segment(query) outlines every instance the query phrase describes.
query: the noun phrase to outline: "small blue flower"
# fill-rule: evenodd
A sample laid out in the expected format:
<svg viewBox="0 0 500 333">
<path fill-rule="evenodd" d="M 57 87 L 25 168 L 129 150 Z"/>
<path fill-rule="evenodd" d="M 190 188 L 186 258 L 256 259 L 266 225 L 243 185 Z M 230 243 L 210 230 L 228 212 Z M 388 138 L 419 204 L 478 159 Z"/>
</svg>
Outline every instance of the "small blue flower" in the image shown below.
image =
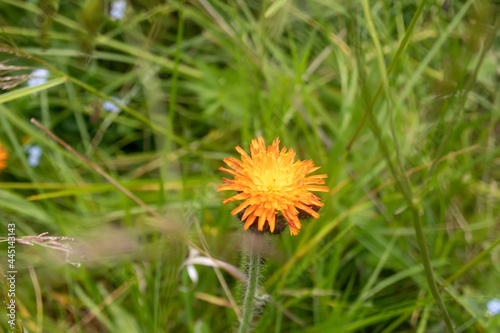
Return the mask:
<svg viewBox="0 0 500 333">
<path fill-rule="evenodd" d="M 37 69 L 33 71 L 32 71 L 30 75 L 32 76 L 28 81 L 27 83 L 29 87 L 34 87 L 43 84 L 47 82 L 47 78 L 49 74 L 49 71 L 45 69 Z"/>
<path fill-rule="evenodd" d="M 102 105 L 102 106 L 104 110 L 109 112 L 118 113 L 120 110 L 120 108 L 114 103 L 110 101 L 104 101 Z M 123 101 L 118 98 L 114 96 L 112 96 L 112 99 L 117 102 L 119 103 L 123 103 Z"/>
<path fill-rule="evenodd" d="M 114 1 L 111 6 L 110 12 L 110 16 L 111 16 L 113 20 L 119 20 L 123 18 L 126 10 L 127 2 L 124 0 L 117 0 L 119 1 Z"/>
<path fill-rule="evenodd" d="M 500 300 L 496 299 L 492 299 L 487 305 L 488 309 L 488 313 L 492 316 L 496 315 L 496 314 L 500 313 Z"/>
<path fill-rule="evenodd" d="M 37 167 L 39 164 L 40 159 L 42 155 L 42 149 L 37 145 L 32 145 L 27 149 L 28 157 L 28 164 L 32 167 Z"/>
</svg>

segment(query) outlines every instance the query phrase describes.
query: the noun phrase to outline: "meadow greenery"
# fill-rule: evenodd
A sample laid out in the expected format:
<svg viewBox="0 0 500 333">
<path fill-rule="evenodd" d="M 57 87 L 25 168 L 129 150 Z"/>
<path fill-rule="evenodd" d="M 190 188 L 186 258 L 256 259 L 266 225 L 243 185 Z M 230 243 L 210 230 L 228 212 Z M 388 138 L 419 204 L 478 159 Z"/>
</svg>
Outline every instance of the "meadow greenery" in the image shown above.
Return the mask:
<svg viewBox="0 0 500 333">
<path fill-rule="evenodd" d="M 242 304 L 250 299 L 245 293 L 246 256 L 260 268 L 251 328 L 256 332 L 500 332 L 500 317 L 492 301 L 500 297 L 500 166 L 500 89 L 500 3 L 486 0 L 398 1 L 171 0 L 87 1 L 61 0 L 0 0 L 0 144 L 8 154 L 7 165 L 0 173 L 0 237 L 6 235 L 8 224 L 16 225 L 16 278 L 17 330 L 22 326 L 29 332 L 233 332 L 240 325 Z M 313 160 L 327 176 L 328 193 L 321 193 L 320 219 L 303 220 L 300 234 L 265 235 L 259 247 L 261 262 L 245 250 L 253 235 L 231 212 L 238 204 L 221 204 L 230 194 L 216 191 L 222 183 L 222 158 L 236 156 L 235 145 L 248 151 L 251 141 L 261 135 L 268 144 L 278 136 L 282 145 L 295 150 L 300 160 Z M 7 271 L 7 246 L 1 246 L 1 271 Z M 6 316 L 1 311 L 2 332 L 9 332 Z M 47 133 L 53 133 L 75 150 L 68 149 Z M 2 301 L 10 301 L 3 282 Z"/>
</svg>

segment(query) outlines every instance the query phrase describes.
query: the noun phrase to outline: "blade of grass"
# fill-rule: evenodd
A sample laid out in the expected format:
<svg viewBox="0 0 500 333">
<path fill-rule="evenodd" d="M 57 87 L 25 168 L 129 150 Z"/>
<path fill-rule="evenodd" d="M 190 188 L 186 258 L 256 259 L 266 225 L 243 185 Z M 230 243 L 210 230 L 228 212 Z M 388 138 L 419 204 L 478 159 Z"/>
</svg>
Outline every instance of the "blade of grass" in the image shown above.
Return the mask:
<svg viewBox="0 0 500 333">
<path fill-rule="evenodd" d="M 419 5 L 413 17 L 399 46 L 387 69 L 387 76 L 390 74 L 396 63 L 402 53 L 408 42 L 410 38 L 416 23 L 420 17 L 425 6 L 428 0 L 422 0 Z M 372 112 L 378 98 L 379 97 L 383 87 L 383 82 L 381 82 L 378 87 L 376 92 L 369 106 L 365 112 L 362 119 L 358 125 L 350 141 L 346 147 L 346 152 L 349 152 L 361 129 L 366 121 L 368 114 Z"/>
<path fill-rule="evenodd" d="M 439 288 L 441 290 L 461 276 L 471 268 L 477 264 L 485 256 L 491 252 L 494 248 L 500 244 L 500 238 L 496 240 L 489 246 L 464 265 L 442 283 Z"/>
<path fill-rule="evenodd" d="M 368 293 L 374 284 L 386 262 L 390 258 L 391 252 L 398 237 L 397 235 L 394 235 L 391 240 L 388 244 L 384 252 L 380 258 L 375 268 L 360 293 L 358 297 L 354 302 L 348 312 L 348 315 L 351 315 L 358 310 L 362 303 L 369 298 Z"/>
<path fill-rule="evenodd" d="M 116 41 L 116 40 L 103 35 L 97 35 L 96 40 L 98 44 L 111 47 L 139 58 L 151 61 L 167 69 L 172 70 L 175 63 L 163 57 L 155 55 L 142 49 L 134 47 L 122 42 Z M 83 28 L 78 23 L 59 14 L 55 14 L 53 17 L 54 21 L 59 23 L 75 31 L 85 32 Z M 21 8 L 38 15 L 43 15 L 42 10 L 37 6 L 30 3 L 26 3 L 13 0 L 1 0 L 5 3 Z M 179 65 L 179 72 L 185 75 L 195 78 L 199 78 L 201 74 L 198 70 L 184 65 Z"/>
<path fill-rule="evenodd" d="M 27 96 L 31 95 L 38 92 L 46 90 L 59 85 L 67 81 L 67 77 L 60 77 L 48 81 L 45 83 L 32 87 L 26 87 L 17 89 L 0 95 L 0 104 L 3 104 L 7 102 Z"/>
<path fill-rule="evenodd" d="M 417 83 L 420 76 L 425 69 L 426 69 L 430 62 L 442 48 L 442 46 L 456 28 L 459 23 L 461 22 L 465 15 L 468 11 L 470 7 L 476 0 L 469 0 L 461 6 L 460 10 L 453 18 L 449 25 L 447 25 L 445 31 L 439 35 L 439 37 L 436 41 L 432 47 L 427 53 L 423 60 L 419 62 L 419 66 L 417 68 L 413 73 L 408 82 L 405 86 L 402 92 L 398 94 L 398 98 L 395 104 L 396 109 L 399 109 L 400 105 L 402 105 L 404 101 Z"/>
</svg>

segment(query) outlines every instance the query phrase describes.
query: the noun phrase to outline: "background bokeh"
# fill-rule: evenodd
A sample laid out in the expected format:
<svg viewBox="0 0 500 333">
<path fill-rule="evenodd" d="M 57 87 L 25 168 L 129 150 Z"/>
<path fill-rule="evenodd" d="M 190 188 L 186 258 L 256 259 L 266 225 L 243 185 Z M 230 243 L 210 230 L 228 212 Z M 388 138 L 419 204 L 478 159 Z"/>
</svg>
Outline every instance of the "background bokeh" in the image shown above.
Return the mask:
<svg viewBox="0 0 500 333">
<path fill-rule="evenodd" d="M 443 319 L 429 289 L 413 224 L 421 222 L 436 281 L 457 332 L 500 332 L 500 316 L 489 303 L 500 298 L 499 170 L 500 98 L 500 5 L 494 1 L 426 0 L 290 1 L 276 0 L 110 1 L 42 0 L 36 1 L 0 0 L 0 122 L 0 143 L 9 154 L 8 167 L 0 172 L 0 233 L 6 236 L 8 223 L 14 223 L 20 241 L 16 246 L 18 316 L 27 332 L 231 332 L 238 324 L 235 306 L 242 302 L 240 269 L 248 233 L 230 212 L 237 204 L 221 205 L 229 193 L 215 192 L 224 175 L 218 170 L 224 157 L 235 156 L 237 144 L 248 152 L 250 141 L 260 135 L 269 143 L 279 136 L 282 145 L 295 150 L 299 159 L 312 159 L 328 176 L 329 193 L 322 193 L 321 219 L 304 221 L 300 235 L 293 237 L 288 232 L 264 238 L 265 266 L 259 289 L 260 310 L 254 322 L 255 332 L 445 332 Z M 35 118 L 94 164 L 92 169 L 29 121 Z M 161 216 L 151 214 L 95 171 L 95 166 L 101 168 Z M 0 249 L 2 270 L 7 270 L 6 242 Z M 229 264 L 217 270 L 211 257 Z M 0 321 L 7 332 L 6 316 L 0 315 Z"/>
</svg>

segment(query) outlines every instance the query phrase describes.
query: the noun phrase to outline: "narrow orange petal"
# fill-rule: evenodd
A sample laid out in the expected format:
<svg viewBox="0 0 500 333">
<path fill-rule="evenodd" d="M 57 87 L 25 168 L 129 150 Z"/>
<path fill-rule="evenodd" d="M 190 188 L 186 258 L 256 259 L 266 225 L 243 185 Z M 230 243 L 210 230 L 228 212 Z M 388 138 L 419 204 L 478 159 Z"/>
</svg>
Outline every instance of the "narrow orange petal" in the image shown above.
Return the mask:
<svg viewBox="0 0 500 333">
<path fill-rule="evenodd" d="M 234 158 L 229 158 L 231 159 L 224 158 L 223 161 L 225 163 L 231 168 L 238 171 L 242 169 L 242 167 L 238 164 Z"/>
<path fill-rule="evenodd" d="M 259 216 L 263 215 L 265 208 L 262 206 L 260 206 L 256 209 L 255 214 L 255 215 Z"/>
<path fill-rule="evenodd" d="M 253 158 L 257 157 L 261 152 L 265 152 L 265 145 L 262 149 L 261 139 L 263 144 L 263 139 L 260 137 L 259 136 L 257 140 L 253 139 L 251 142 L 250 151 Z"/>
<path fill-rule="evenodd" d="M 319 175 L 315 175 L 307 177 L 305 178 L 307 179 L 322 178 L 328 178 L 328 175 L 326 174 L 321 174 Z"/>
<path fill-rule="evenodd" d="M 297 203 L 296 206 L 298 208 L 306 212 L 312 216 L 317 219 L 320 215 L 309 207 L 301 203 Z"/>
<path fill-rule="evenodd" d="M 295 236 L 299 234 L 300 231 L 301 230 L 290 226 L 290 234 L 293 236 Z"/>
<path fill-rule="evenodd" d="M 250 156 L 241 148 L 242 147 L 237 146 L 235 148 L 242 157 L 242 158 L 244 157 L 246 159 L 251 160 Z"/>
<path fill-rule="evenodd" d="M 256 216 L 252 214 L 251 214 L 246 221 L 244 225 L 244 230 L 247 230 L 254 222 L 256 218 Z"/>
<path fill-rule="evenodd" d="M 257 140 L 258 140 L 258 149 L 263 152 L 267 151 L 266 150 L 265 142 L 264 141 L 262 137 L 260 135 Z"/>
<path fill-rule="evenodd" d="M 258 225 L 258 230 L 262 231 L 266 220 L 266 215 L 265 213 L 259 216 Z"/>
<path fill-rule="evenodd" d="M 248 200 L 246 200 L 237 207 L 231 212 L 232 215 L 236 215 L 237 214 L 250 204 Z"/>
<path fill-rule="evenodd" d="M 300 222 L 297 226 L 293 221 L 289 221 L 288 219 L 288 223 L 290 228 L 290 234 L 294 236 L 298 234 L 300 230 Z"/>
<path fill-rule="evenodd" d="M 324 178 L 327 178 L 327 175 L 316 175 L 308 177 L 307 176 L 304 180 L 304 183 L 307 184 L 325 184 L 325 182 Z"/>
<path fill-rule="evenodd" d="M 309 184 L 314 185 L 326 184 L 324 179 L 316 178 L 307 178 L 305 179 L 304 180 L 304 184 L 309 185 Z"/>
<path fill-rule="evenodd" d="M 231 156 L 230 158 L 229 156 L 229 160 L 239 165 L 240 166 L 242 166 L 244 163 L 242 161 L 235 158 Z"/>
<path fill-rule="evenodd" d="M 321 200 L 320 198 L 314 195 L 310 200 L 310 204 L 313 204 L 320 207 L 322 207 L 325 205 L 319 200 Z"/>
<path fill-rule="evenodd" d="M 230 170 L 223 167 L 219 167 L 219 170 L 233 175 L 235 176 L 239 174 L 237 171 Z"/>
<path fill-rule="evenodd" d="M 238 193 L 232 197 L 223 201 L 224 204 L 234 201 L 239 200 L 243 200 L 248 198 L 251 196 L 247 193 Z"/>
<path fill-rule="evenodd" d="M 307 174 L 311 173 L 315 171 L 316 171 L 322 167 L 318 166 L 316 167 L 312 167 L 312 168 L 308 170 Z"/>
<path fill-rule="evenodd" d="M 243 221 L 252 213 L 255 211 L 258 206 L 254 205 L 250 205 L 247 209 L 243 215 L 241 219 Z"/>
<path fill-rule="evenodd" d="M 301 225 L 301 224 L 297 216 L 298 215 L 291 214 L 288 210 L 284 210 L 286 211 L 283 211 L 283 214 L 286 219 L 291 227 L 295 228 L 300 229 Z"/>
<path fill-rule="evenodd" d="M 310 191 L 328 192 L 329 192 L 329 188 L 325 186 L 319 186 L 311 185 L 307 185 L 305 188 Z"/>
<path fill-rule="evenodd" d="M 226 185 L 219 185 L 217 188 L 217 192 L 228 190 L 241 191 L 242 191 L 241 185 L 232 184 L 228 184 Z"/>
<path fill-rule="evenodd" d="M 274 209 L 268 211 L 268 215 L 267 217 L 269 226 L 271 233 L 274 233 L 275 225 L 275 220 L 276 214 Z"/>
</svg>

